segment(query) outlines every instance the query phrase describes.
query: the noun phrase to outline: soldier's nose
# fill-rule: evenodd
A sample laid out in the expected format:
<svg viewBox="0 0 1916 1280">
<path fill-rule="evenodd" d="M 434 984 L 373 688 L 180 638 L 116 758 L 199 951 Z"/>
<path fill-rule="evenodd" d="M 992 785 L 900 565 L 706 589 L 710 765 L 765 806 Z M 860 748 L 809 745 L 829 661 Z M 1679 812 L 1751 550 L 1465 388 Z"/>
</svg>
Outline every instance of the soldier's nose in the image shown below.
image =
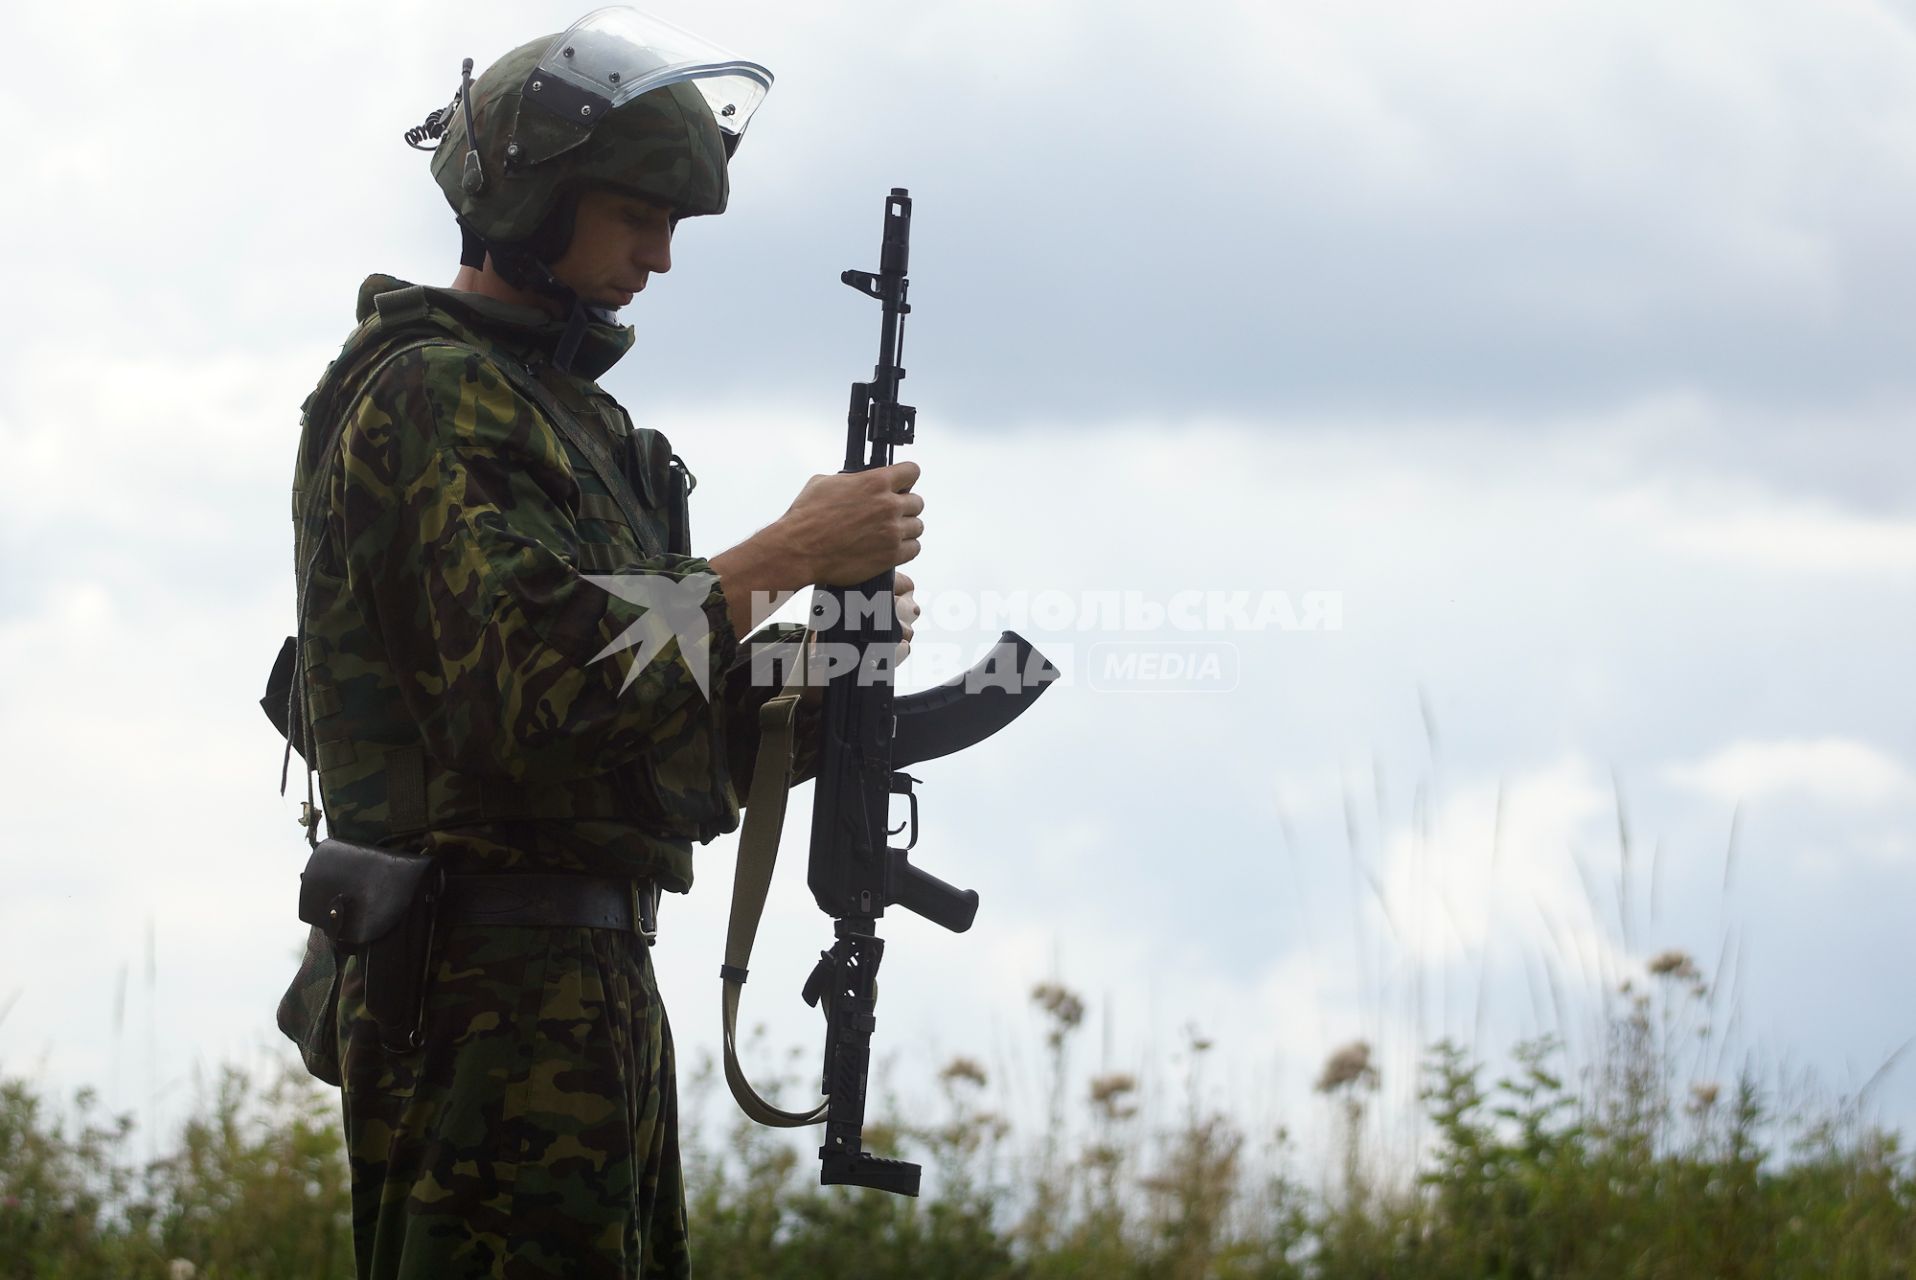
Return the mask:
<svg viewBox="0 0 1916 1280">
<path fill-rule="evenodd" d="M 648 238 L 642 243 L 638 257 L 638 264 L 646 270 L 659 273 L 669 272 L 671 265 L 671 245 L 669 231 L 668 233 Z"/>
</svg>

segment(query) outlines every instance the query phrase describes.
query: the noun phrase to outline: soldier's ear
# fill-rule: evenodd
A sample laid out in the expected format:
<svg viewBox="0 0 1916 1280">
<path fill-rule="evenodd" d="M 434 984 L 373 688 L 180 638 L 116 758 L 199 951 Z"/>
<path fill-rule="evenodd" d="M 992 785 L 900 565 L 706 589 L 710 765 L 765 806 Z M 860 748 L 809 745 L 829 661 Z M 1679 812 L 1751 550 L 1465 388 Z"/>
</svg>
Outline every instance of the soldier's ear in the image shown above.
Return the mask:
<svg viewBox="0 0 1916 1280">
<path fill-rule="evenodd" d="M 581 193 L 570 189 L 560 195 L 550 210 L 523 244 L 539 260 L 549 265 L 559 260 L 570 247 L 575 232 Z"/>
</svg>

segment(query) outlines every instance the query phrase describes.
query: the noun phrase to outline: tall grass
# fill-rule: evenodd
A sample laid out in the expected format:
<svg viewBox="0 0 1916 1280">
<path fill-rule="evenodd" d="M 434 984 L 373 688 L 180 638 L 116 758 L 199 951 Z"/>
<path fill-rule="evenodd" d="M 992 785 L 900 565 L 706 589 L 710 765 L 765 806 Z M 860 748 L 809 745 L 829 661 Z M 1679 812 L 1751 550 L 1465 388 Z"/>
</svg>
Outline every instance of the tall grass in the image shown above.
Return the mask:
<svg viewBox="0 0 1916 1280">
<path fill-rule="evenodd" d="M 1685 1012 L 1707 994 L 1692 961 L 1673 955 L 1652 964 L 1653 989 L 1628 992 L 1599 1052 L 1573 1068 L 1555 1040 L 1522 1043 L 1495 1077 L 1462 1046 L 1443 1041 L 1427 1053 L 1418 1097 L 1430 1137 L 1415 1168 L 1376 1168 L 1366 1136 L 1380 1073 L 1363 1044 L 1333 1054 L 1317 1082 L 1319 1102 L 1342 1128 L 1333 1170 L 1307 1166 L 1284 1132 L 1257 1133 L 1207 1102 L 1194 1070 L 1173 1120 L 1147 1132 L 1131 1075 L 1099 1075 L 1082 1095 L 1066 1096 L 1066 1050 L 1083 1025 L 1083 1002 L 1055 981 L 1033 992 L 1045 1020 L 1052 1104 L 1041 1131 L 1021 1135 L 997 1107 L 985 1069 L 963 1057 L 944 1068 L 935 1109 L 873 1127 L 874 1145 L 909 1152 L 934 1170 L 922 1201 L 818 1187 L 811 1154 L 788 1137 L 739 1120 L 720 1135 L 685 1135 L 695 1253 L 701 1277 L 1097 1277 L 1483 1280 L 1487 1277 L 1879 1280 L 1916 1274 L 1916 1173 L 1897 1136 L 1872 1127 L 1859 1098 L 1809 1106 L 1799 1089 L 1746 1074 L 1724 1088 L 1684 1082 Z M 203 1089 L 193 1114 L 155 1160 L 134 1159 L 128 1119 L 102 1116 L 88 1093 L 57 1109 L 22 1079 L 0 1081 L 0 1274 L 9 1277 L 343 1277 L 352 1273 L 343 1158 L 333 1095 L 290 1069 L 262 1087 L 229 1068 Z M 716 1079 L 708 1060 L 686 1079 L 692 1116 Z M 1186 1048 L 1199 1065 L 1212 1046 L 1196 1037 Z"/>
</svg>

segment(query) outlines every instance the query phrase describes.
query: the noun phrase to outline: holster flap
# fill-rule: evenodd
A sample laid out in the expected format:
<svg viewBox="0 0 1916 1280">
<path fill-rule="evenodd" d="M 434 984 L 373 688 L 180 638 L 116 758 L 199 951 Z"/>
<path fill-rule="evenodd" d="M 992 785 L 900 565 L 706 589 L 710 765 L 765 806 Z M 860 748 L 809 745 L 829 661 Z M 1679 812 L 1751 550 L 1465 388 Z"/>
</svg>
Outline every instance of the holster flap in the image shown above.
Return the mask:
<svg viewBox="0 0 1916 1280">
<path fill-rule="evenodd" d="M 384 849 L 329 837 L 316 846 L 301 877 L 299 919 L 322 930 L 335 943 L 350 948 L 372 943 L 396 927 L 422 893 L 434 892 L 442 877 L 430 856 Z"/>
</svg>

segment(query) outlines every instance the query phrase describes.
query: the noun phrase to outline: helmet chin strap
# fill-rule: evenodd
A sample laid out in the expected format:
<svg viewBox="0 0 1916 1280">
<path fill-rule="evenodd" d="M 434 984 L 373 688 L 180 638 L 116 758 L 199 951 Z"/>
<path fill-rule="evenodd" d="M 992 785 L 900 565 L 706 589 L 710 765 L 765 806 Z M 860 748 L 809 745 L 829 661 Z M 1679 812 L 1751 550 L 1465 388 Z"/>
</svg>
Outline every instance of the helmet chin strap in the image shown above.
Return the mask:
<svg viewBox="0 0 1916 1280">
<path fill-rule="evenodd" d="M 577 292 L 556 278 L 546 263 L 524 245 L 495 243 L 478 234 L 462 217 L 459 221 L 462 236 L 461 265 L 482 271 L 489 255 L 495 273 L 513 287 L 539 293 L 558 301 L 567 311 L 566 322 L 553 358 L 553 365 L 563 372 L 569 372 L 589 325 L 594 319 L 610 320 L 604 312 L 587 305 Z"/>
</svg>

